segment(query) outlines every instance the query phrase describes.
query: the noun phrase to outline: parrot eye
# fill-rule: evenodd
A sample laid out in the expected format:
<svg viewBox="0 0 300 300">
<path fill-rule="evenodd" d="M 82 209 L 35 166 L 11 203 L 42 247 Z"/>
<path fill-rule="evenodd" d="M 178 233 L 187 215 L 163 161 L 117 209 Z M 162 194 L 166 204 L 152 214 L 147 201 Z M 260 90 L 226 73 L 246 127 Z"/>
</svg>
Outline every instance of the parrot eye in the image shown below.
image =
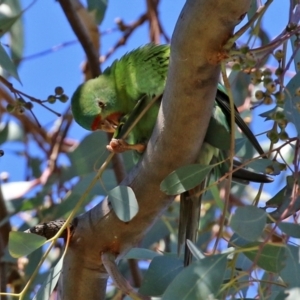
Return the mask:
<svg viewBox="0 0 300 300">
<path fill-rule="evenodd" d="M 104 105 L 106 104 L 101 101 L 98 101 L 98 104 L 101 109 L 105 108 L 106 105 Z"/>
</svg>

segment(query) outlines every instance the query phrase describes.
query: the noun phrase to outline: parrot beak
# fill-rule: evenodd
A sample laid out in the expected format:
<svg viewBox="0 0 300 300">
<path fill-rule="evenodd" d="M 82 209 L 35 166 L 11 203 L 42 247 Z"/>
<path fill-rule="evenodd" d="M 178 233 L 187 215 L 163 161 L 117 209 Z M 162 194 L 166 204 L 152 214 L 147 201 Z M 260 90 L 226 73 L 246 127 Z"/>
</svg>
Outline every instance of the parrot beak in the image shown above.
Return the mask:
<svg viewBox="0 0 300 300">
<path fill-rule="evenodd" d="M 111 133 L 114 133 L 118 126 L 118 124 L 112 120 L 107 119 L 107 118 L 103 120 L 102 121 L 101 116 L 97 116 L 94 120 L 94 121 L 91 127 L 93 131 L 100 130 Z"/>
<path fill-rule="evenodd" d="M 101 118 L 101 115 L 99 115 L 95 118 L 91 127 L 93 131 L 98 130 L 100 130 L 111 133 L 114 133 L 118 127 L 120 123 L 120 118 L 121 120 L 122 114 L 120 113 L 114 113 L 109 115 L 104 119 Z"/>
<path fill-rule="evenodd" d="M 114 133 L 117 128 L 117 125 L 106 119 L 102 121 L 99 125 L 98 129 L 99 129 L 106 132 L 113 133 Z"/>
</svg>

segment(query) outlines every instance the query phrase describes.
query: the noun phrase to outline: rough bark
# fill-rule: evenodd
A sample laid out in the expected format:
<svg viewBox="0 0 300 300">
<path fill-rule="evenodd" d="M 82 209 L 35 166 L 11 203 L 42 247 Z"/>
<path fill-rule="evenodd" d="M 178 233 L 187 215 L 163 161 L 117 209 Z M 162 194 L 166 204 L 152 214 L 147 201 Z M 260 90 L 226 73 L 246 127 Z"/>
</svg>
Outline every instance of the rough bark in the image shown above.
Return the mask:
<svg viewBox="0 0 300 300">
<path fill-rule="evenodd" d="M 61 298 L 66 299 L 104 299 L 107 275 L 103 268 L 100 257 L 102 252 L 110 251 L 121 257 L 143 237 L 145 233 L 173 200 L 160 191 L 160 183 L 170 172 L 179 167 L 194 161 L 202 144 L 210 118 L 218 81 L 220 69 L 217 58 L 222 57 L 222 47 L 250 6 L 251 0 L 216 0 L 212 1 L 198 0 L 187 0 L 178 20 L 172 40 L 170 66 L 164 97 L 156 126 L 144 156 L 140 163 L 131 171 L 122 184 L 130 186 L 134 191 L 139 203 L 140 210 L 135 218 L 128 223 L 124 223 L 118 219 L 106 200 L 87 213 L 80 216 L 77 220 L 69 248 L 64 261 L 62 282 L 63 286 Z"/>
</svg>

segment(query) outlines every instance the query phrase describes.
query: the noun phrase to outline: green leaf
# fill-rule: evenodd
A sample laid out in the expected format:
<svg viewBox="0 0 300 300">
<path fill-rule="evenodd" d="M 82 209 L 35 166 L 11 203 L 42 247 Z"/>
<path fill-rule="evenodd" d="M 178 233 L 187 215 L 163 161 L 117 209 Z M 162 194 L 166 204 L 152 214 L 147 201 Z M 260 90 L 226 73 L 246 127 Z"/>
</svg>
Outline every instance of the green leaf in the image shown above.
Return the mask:
<svg viewBox="0 0 300 300">
<path fill-rule="evenodd" d="M 177 258 L 170 256 L 158 256 L 153 259 L 144 277 L 141 288 L 139 290 L 140 293 L 144 295 L 158 296 L 162 295 L 168 286 L 173 280 L 183 269 L 183 262 Z M 175 299 L 181 299 L 179 298 L 172 298 Z"/>
<path fill-rule="evenodd" d="M 130 187 L 126 186 L 118 186 L 112 190 L 108 193 L 108 199 L 111 203 L 114 210 L 114 211 L 118 217 L 118 218 L 124 222 L 128 222 L 137 214 L 138 210 L 139 209 L 137 200 L 133 191 Z"/>
<path fill-rule="evenodd" d="M 230 148 L 230 133 L 227 122 L 226 117 L 220 107 L 215 103 L 215 105 L 213 111 L 213 115 L 210 120 L 208 128 L 206 134 L 205 138 L 205 142 L 212 146 L 222 150 L 229 150 Z"/>
<path fill-rule="evenodd" d="M 152 260 L 154 257 L 161 256 L 161 254 L 155 251 L 153 251 L 148 249 L 140 248 L 133 248 L 122 258 L 127 259 L 131 259 L 148 260 Z"/>
<path fill-rule="evenodd" d="M 291 98 L 285 100 L 283 109 L 285 114 L 286 118 L 295 125 L 298 135 L 299 137 L 300 131 L 300 113 L 296 106 L 297 102 L 299 103 L 300 99 L 295 93 L 296 89 L 299 88 L 300 84 L 300 72 L 298 72 L 289 82 L 286 87 L 286 89 L 291 97 Z"/>
<path fill-rule="evenodd" d="M 291 245 L 287 245 L 286 248 L 286 255 L 284 264 L 284 268 L 281 270 L 279 274 L 281 278 L 285 283 L 288 287 L 292 288 L 293 287 L 299 287 L 300 279 L 300 260 L 299 249 L 298 245 L 297 247 Z"/>
<path fill-rule="evenodd" d="M 53 291 L 57 284 L 58 280 L 60 276 L 63 263 L 63 257 L 61 257 L 59 261 L 57 263 L 54 268 L 51 269 L 46 279 L 43 283 L 42 285 L 33 299 L 34 300 L 40 300 L 48 299 L 52 298 L 50 297 Z"/>
<path fill-rule="evenodd" d="M 197 261 L 190 265 L 181 272 L 172 282 L 167 289 L 163 295 L 162 300 L 185 299 L 194 299 L 201 300 L 214 299 L 212 297 L 217 295 L 223 280 L 226 268 L 227 262 L 227 255 L 214 255 Z"/>
<path fill-rule="evenodd" d="M 269 274 L 271 273 L 265 271 L 261 279 L 260 285 L 259 287 L 260 291 L 259 296 L 262 299 L 275 300 L 278 294 L 285 290 L 283 286 L 283 281 L 281 277 L 276 274 Z M 272 282 L 270 285 L 270 277 Z M 279 300 L 285 299 L 284 297 Z"/>
<path fill-rule="evenodd" d="M 94 13 L 95 19 L 98 25 L 100 25 L 104 17 L 107 7 L 107 0 L 89 0 L 87 1 L 88 5 L 88 10 Z"/>
<path fill-rule="evenodd" d="M 175 195 L 180 194 L 195 187 L 203 181 L 208 174 L 209 174 L 213 167 L 212 165 L 206 166 L 198 164 L 194 164 L 190 165 L 187 165 L 180 168 L 168 175 L 162 182 L 159 188 L 168 195 Z"/>
<path fill-rule="evenodd" d="M 276 207 L 276 210 L 275 210 L 268 214 L 273 218 L 273 219 L 278 220 L 280 219 L 283 213 L 285 213 L 285 218 L 286 218 L 292 215 L 297 211 L 300 209 L 300 196 L 297 196 L 294 202 L 294 204 L 292 208 L 292 210 L 290 206 L 291 200 L 291 196 L 293 192 L 293 188 L 294 182 L 295 180 L 293 176 L 287 176 L 286 179 L 287 185 L 281 190 L 272 198 L 268 201 L 267 200 L 265 209 L 269 207 L 273 208 Z M 268 218 L 268 223 L 269 223 L 273 222 L 272 218 Z M 288 211 L 288 213 L 285 212 Z"/>
<path fill-rule="evenodd" d="M 186 240 L 187 244 L 187 245 L 193 255 L 196 259 L 196 260 L 200 260 L 206 257 L 204 255 L 193 242 L 188 239 Z"/>
<path fill-rule="evenodd" d="M 6 52 L 1 44 L 0 45 L 0 66 L 11 75 L 15 78 L 21 83 L 17 70 L 16 66 L 15 65 L 12 61 L 8 54 Z"/>
<path fill-rule="evenodd" d="M 254 241 L 261 236 L 261 234 L 266 224 L 267 215 L 265 211 L 254 206 L 248 206 L 244 207 L 238 207 L 235 212 L 232 216 L 230 221 L 230 225 L 233 231 L 245 239 L 250 241 Z"/>
<path fill-rule="evenodd" d="M 247 140 L 246 138 L 236 138 L 235 141 L 235 152 L 237 155 L 238 156 L 239 156 L 238 153 L 240 151 L 245 147 Z"/>
<path fill-rule="evenodd" d="M 95 176 L 96 172 L 91 173 L 83 176 L 77 184 L 73 187 L 72 192 L 65 198 L 63 202 L 57 205 L 54 205 L 44 210 L 39 215 L 44 218 L 59 219 L 57 218 L 65 217 L 71 211 L 72 211 L 79 199 L 82 195 L 82 192 L 86 190 Z M 106 194 L 106 190 L 111 189 L 117 185 L 116 181 L 115 176 L 112 170 L 106 170 L 103 174 L 101 179 L 105 188 L 104 189 L 100 182 L 94 185 L 89 194 L 84 201 L 82 205 L 82 212 L 84 209 L 84 205 L 88 204 L 95 196 L 102 195 Z"/>
<path fill-rule="evenodd" d="M 280 229 L 281 230 L 288 235 L 295 238 L 300 238 L 300 225 L 298 224 L 283 222 L 282 222 L 278 224 L 278 226 Z"/>
<path fill-rule="evenodd" d="M 9 31 L 9 30 L 19 18 L 20 18 L 21 14 L 18 14 L 14 16 L 8 16 L 2 13 L 0 13 L 0 37 L 2 37 L 5 33 Z"/>
<path fill-rule="evenodd" d="M 256 262 L 257 266 L 269 272 L 277 273 L 284 268 L 285 264 L 286 256 L 286 247 L 283 245 L 278 244 L 278 245 L 269 244 L 265 244 L 257 242 L 246 244 L 245 249 L 249 247 L 249 248 L 257 246 L 259 250 L 244 251 L 244 254 L 251 260 Z M 260 247 L 263 247 L 261 251 Z"/>
<path fill-rule="evenodd" d="M 11 10 L 11 14 L 15 16 L 17 15 L 21 17 L 14 23 L 9 32 L 10 38 L 11 59 L 18 65 L 23 56 L 24 44 L 24 37 L 23 24 L 21 16 L 24 12 L 21 7 L 20 2 L 19 0 L 3 0 L 8 4 L 9 4 Z"/>
<path fill-rule="evenodd" d="M 35 234 L 22 232 L 13 231 L 9 233 L 9 251 L 12 257 L 19 258 L 17 257 L 25 256 L 31 253 L 42 246 L 45 242 L 46 238 Z"/>
<path fill-rule="evenodd" d="M 4 144 L 2 143 L 6 142 L 8 136 L 9 128 L 9 123 L 1 123 L 0 126 L 0 144 Z"/>
<path fill-rule="evenodd" d="M 254 15 L 258 9 L 257 1 L 256 0 L 252 0 L 251 3 L 250 7 L 247 13 L 248 20 L 250 20 Z"/>
<path fill-rule="evenodd" d="M 85 175 L 92 172 L 101 166 L 107 157 L 108 153 L 106 149 L 107 142 L 107 138 L 105 133 L 100 131 L 96 131 L 88 135 L 83 139 L 78 147 L 72 152 L 67 154 L 68 158 L 70 159 L 71 167 L 64 170 L 63 175 L 64 179 L 70 179 L 75 176 Z"/>
<path fill-rule="evenodd" d="M 272 166 L 273 170 L 274 170 L 272 174 L 273 175 L 279 175 L 280 173 L 280 166 L 278 162 L 270 160 L 271 159 L 258 159 L 254 161 L 253 161 L 248 164 L 247 163 L 247 167 L 251 168 L 257 172 L 265 173 L 267 167 Z"/>
<path fill-rule="evenodd" d="M 24 137 L 24 130 L 18 123 L 11 121 L 7 123 L 0 123 L 0 144 L 3 144 L 4 142 L 11 141 L 23 141 Z"/>
<path fill-rule="evenodd" d="M 298 45 L 298 41 L 295 40 L 299 40 L 298 39 L 298 36 L 294 35 L 292 35 L 290 39 L 290 42 L 292 50 L 293 55 L 294 67 L 296 71 L 298 70 L 298 66 L 297 64 L 300 60 L 300 52 L 298 48 L 298 46 L 297 46 L 295 46 L 295 42 Z"/>
<path fill-rule="evenodd" d="M 235 102 L 235 103 L 238 107 L 243 105 L 248 96 L 248 91 L 244 88 L 249 85 L 251 81 L 249 75 L 242 72 L 236 71 L 231 71 L 229 76 L 229 80 L 231 88 L 231 90 L 233 94 L 233 98 Z"/>
</svg>

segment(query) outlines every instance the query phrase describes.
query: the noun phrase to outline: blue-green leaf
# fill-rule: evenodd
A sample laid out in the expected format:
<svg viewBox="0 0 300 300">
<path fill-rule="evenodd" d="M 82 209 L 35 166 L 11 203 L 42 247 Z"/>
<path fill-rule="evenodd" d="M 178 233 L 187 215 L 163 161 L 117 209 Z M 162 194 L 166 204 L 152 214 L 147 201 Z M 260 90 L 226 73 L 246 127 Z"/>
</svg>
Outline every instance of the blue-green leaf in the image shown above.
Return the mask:
<svg viewBox="0 0 300 300">
<path fill-rule="evenodd" d="M 247 206 L 245 207 L 238 207 L 235 212 L 232 216 L 230 221 L 230 225 L 233 230 L 239 235 L 245 239 L 250 241 L 254 241 L 261 236 L 261 234 L 266 224 L 267 215 L 265 211 L 254 206 Z"/>
<path fill-rule="evenodd" d="M 281 230 L 288 235 L 295 238 L 300 238 L 300 225 L 298 224 L 284 222 L 280 222 L 278 225 L 278 226 L 280 229 Z"/>
<path fill-rule="evenodd" d="M 257 246 L 258 250 L 244 251 L 244 254 L 251 260 L 256 262 L 258 267 L 270 272 L 277 273 L 282 270 L 285 266 L 286 254 L 286 246 L 284 245 L 265 244 L 257 242 L 253 242 L 245 245 L 245 249 L 250 248 Z M 264 247 L 261 249 L 259 248 Z"/>
<path fill-rule="evenodd" d="M 118 186 L 112 190 L 108 193 L 108 199 L 111 203 L 114 210 L 119 219 L 125 222 L 129 222 L 137 213 L 139 208 L 137 200 L 133 191 L 130 187 L 124 186 Z"/>
<path fill-rule="evenodd" d="M 11 57 L 16 64 L 17 66 L 23 56 L 24 46 L 24 37 L 23 22 L 21 16 L 13 25 L 9 31 L 11 43 L 10 41 L 11 55 Z M 25 13 L 22 10 L 19 0 L 5 0 L 10 3 L 10 6 L 13 13 L 19 15 Z"/>
<path fill-rule="evenodd" d="M 300 97 L 296 95 L 295 91 L 299 88 L 300 84 L 300 72 L 298 72 L 289 82 L 286 87 L 286 89 L 289 93 L 290 96 L 291 94 L 291 98 L 286 99 L 284 105 L 284 112 L 287 119 L 295 125 L 298 135 L 299 137 L 300 131 L 300 113 L 296 105 L 298 101 L 299 104 L 300 98 Z"/>
<path fill-rule="evenodd" d="M 273 169 L 272 175 L 279 175 L 281 170 L 278 162 L 270 160 L 271 159 L 258 159 L 254 161 L 253 161 L 248 164 L 247 163 L 247 167 L 251 168 L 257 172 L 266 173 L 267 166 L 268 167 L 274 168 Z"/>
<path fill-rule="evenodd" d="M 180 300 L 189 299 L 206 300 L 217 295 L 223 280 L 226 268 L 227 262 L 227 255 L 214 255 L 197 261 L 190 265 L 181 272 L 172 282 L 167 289 L 163 295 L 162 300 L 167 300 L 182 299 Z"/>
<path fill-rule="evenodd" d="M 152 260 L 154 257 L 161 256 L 161 254 L 155 251 L 149 250 L 150 249 L 138 248 L 133 248 L 122 258 L 127 259 L 133 259 L 148 260 Z"/>
<path fill-rule="evenodd" d="M 288 287 L 292 288 L 293 287 L 300 287 L 300 262 L 299 247 L 297 246 L 287 245 L 286 248 L 284 267 L 280 272 L 279 274 L 281 278 L 285 283 Z"/>
<path fill-rule="evenodd" d="M 146 273 L 141 287 L 139 290 L 140 293 L 145 295 L 158 296 L 162 295 L 168 286 L 178 274 L 182 271 L 183 267 L 183 262 L 177 258 L 169 256 L 160 256 L 154 258 L 151 263 Z M 180 298 L 172 298 L 175 299 L 182 299 Z"/>
<path fill-rule="evenodd" d="M 29 233 L 12 231 L 9 235 L 9 253 L 10 253 L 12 257 L 17 257 L 26 256 L 40 247 L 45 243 L 46 239 L 45 237 L 42 237 L 38 235 Z"/>
<path fill-rule="evenodd" d="M 107 143 L 107 138 L 105 133 L 101 131 L 97 131 L 88 135 L 83 139 L 78 147 L 73 151 L 67 154 L 67 155 L 70 160 L 71 166 L 63 172 L 63 179 L 66 180 L 76 176 L 84 175 L 92 172 L 101 166 L 107 157 L 107 152 L 105 146 Z"/>
<path fill-rule="evenodd" d="M 0 37 L 4 35 L 14 24 L 19 18 L 20 18 L 21 14 L 18 14 L 14 16 L 9 16 L 2 13 L 0 13 Z"/>
<path fill-rule="evenodd" d="M 63 263 L 63 257 L 61 257 L 57 264 L 56 264 L 54 268 L 51 269 L 46 279 L 43 283 L 38 292 L 33 299 L 34 300 L 40 300 L 48 299 L 52 298 L 50 297 L 53 291 L 57 284 L 58 280 L 59 279 Z"/>
<path fill-rule="evenodd" d="M 8 141 L 23 141 L 25 135 L 24 134 L 24 130 L 21 125 L 13 121 L 10 121 L 6 123 L 0 123 L 0 144 L 1 144 Z"/>
<path fill-rule="evenodd" d="M 169 174 L 162 182 L 160 186 L 161 190 L 168 195 L 175 195 L 180 194 L 184 192 L 193 188 L 202 182 L 212 169 L 213 167 L 212 165 L 206 166 L 198 164 L 188 165 L 184 166 Z"/>
<path fill-rule="evenodd" d="M 11 75 L 15 78 L 21 83 L 16 67 L 9 56 L 6 52 L 1 44 L 0 45 L 0 66 Z"/>
<path fill-rule="evenodd" d="M 187 245 L 193 255 L 196 259 L 197 260 L 199 260 L 205 258 L 205 256 L 198 248 L 193 242 L 188 239 L 187 240 Z"/>
<path fill-rule="evenodd" d="M 107 7 L 107 0 L 89 0 L 87 1 L 88 5 L 88 10 L 94 13 L 96 23 L 99 25 L 100 25 L 104 17 Z"/>
</svg>

